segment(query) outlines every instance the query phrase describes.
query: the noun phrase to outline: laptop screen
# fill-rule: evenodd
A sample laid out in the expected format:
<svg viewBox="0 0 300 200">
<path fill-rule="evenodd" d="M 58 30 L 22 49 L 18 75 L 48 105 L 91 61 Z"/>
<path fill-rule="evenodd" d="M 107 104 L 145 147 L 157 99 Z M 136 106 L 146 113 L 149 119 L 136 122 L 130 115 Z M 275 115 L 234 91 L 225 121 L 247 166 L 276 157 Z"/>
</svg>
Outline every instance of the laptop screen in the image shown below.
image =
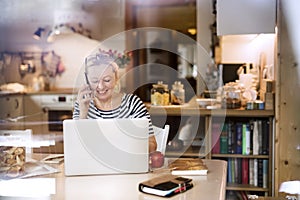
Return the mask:
<svg viewBox="0 0 300 200">
<path fill-rule="evenodd" d="M 84 119 L 82 120 L 65 120 L 63 124 L 64 130 L 64 141 L 65 163 L 65 175 L 71 175 L 97 174 L 134 173 L 148 172 L 148 139 L 149 135 L 147 119 Z"/>
</svg>

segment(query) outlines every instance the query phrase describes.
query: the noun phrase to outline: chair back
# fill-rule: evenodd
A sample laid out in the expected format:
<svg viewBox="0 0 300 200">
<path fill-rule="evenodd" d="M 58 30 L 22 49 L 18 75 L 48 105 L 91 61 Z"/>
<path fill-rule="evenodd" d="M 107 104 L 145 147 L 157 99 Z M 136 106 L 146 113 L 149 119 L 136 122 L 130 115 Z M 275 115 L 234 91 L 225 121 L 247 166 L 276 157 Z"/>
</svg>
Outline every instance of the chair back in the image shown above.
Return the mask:
<svg viewBox="0 0 300 200">
<path fill-rule="evenodd" d="M 165 154 L 167 142 L 168 137 L 169 133 L 170 126 L 169 125 L 165 125 L 164 128 L 156 127 L 158 126 L 153 126 L 155 138 L 157 143 L 157 151 L 159 151 L 163 154 Z"/>
</svg>

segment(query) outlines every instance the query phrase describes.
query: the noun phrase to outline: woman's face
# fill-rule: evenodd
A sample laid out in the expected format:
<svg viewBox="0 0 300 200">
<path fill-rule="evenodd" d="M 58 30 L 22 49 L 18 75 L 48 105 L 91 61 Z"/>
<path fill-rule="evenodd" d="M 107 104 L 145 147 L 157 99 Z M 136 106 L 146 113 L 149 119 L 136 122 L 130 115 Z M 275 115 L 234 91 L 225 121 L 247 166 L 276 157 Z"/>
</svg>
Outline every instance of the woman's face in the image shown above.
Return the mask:
<svg viewBox="0 0 300 200">
<path fill-rule="evenodd" d="M 94 95 L 98 100 L 102 101 L 109 100 L 112 96 L 117 82 L 116 77 L 116 75 L 111 66 L 107 66 L 105 67 L 95 67 L 89 70 L 89 79 Z"/>
</svg>

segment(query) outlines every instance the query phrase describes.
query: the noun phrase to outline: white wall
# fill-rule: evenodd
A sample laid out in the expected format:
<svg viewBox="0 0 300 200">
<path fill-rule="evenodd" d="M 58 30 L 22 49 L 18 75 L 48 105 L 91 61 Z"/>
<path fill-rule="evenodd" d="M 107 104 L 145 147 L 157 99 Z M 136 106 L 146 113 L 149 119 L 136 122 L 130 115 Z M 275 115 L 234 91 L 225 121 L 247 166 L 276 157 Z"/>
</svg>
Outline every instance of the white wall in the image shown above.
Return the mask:
<svg viewBox="0 0 300 200">
<path fill-rule="evenodd" d="M 274 59 L 276 34 L 252 34 L 250 35 L 230 35 L 221 37 L 221 63 L 252 63 L 256 66 L 260 66 L 262 62 L 269 66 L 274 66 Z M 273 71 L 273 79 L 274 77 L 274 69 Z"/>
<path fill-rule="evenodd" d="M 114 35 L 124 31 L 125 23 L 124 1 L 116 0 L 102 0 L 96 1 L 74 0 L 54 0 L 50 1 L 46 0 L 0 0 L 1 11 L 0 20 L 0 52 L 18 53 L 19 52 L 42 52 L 53 51 L 60 56 L 63 63 L 66 69 L 62 75 L 56 77 L 56 81 L 55 87 L 60 88 L 74 87 L 74 82 L 81 68 L 84 56 L 95 49 L 96 45 L 101 42 Z M 68 23 L 73 26 L 78 26 L 79 22 L 83 24 L 84 28 L 91 30 L 92 39 L 76 34 L 72 34 L 65 37 L 60 37 L 51 44 L 46 41 L 48 32 L 56 25 L 63 23 Z M 18 67 L 20 63 L 20 59 L 15 59 L 13 63 L 9 65 L 3 66 L 3 71 L 9 73 L 8 77 L 3 72 L 0 76 L 0 84 L 4 82 L 20 82 L 24 84 L 29 84 L 33 74 L 26 75 L 22 80 L 18 73 Z M 32 38 L 33 33 L 38 27 L 42 27 L 46 29 L 42 36 L 41 40 L 38 41 Z M 111 41 L 112 47 L 106 47 L 114 49 L 116 41 Z M 124 46 L 125 41 L 118 41 L 118 45 Z M 34 76 L 39 76 L 37 72 Z"/>
</svg>

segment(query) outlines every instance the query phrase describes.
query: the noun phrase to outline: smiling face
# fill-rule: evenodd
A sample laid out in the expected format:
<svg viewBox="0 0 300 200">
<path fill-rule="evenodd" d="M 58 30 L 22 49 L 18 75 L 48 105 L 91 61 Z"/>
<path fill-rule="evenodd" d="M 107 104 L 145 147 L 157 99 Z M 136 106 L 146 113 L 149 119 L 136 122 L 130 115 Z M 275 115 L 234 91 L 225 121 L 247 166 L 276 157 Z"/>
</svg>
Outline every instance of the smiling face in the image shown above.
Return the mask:
<svg viewBox="0 0 300 200">
<path fill-rule="evenodd" d="M 117 82 L 118 77 L 117 74 L 117 70 L 116 66 L 113 66 L 116 64 L 111 64 L 109 65 L 101 65 L 93 67 L 90 67 L 88 71 L 88 75 L 89 81 L 95 97 L 100 101 L 105 101 L 110 100 L 114 92 Z"/>
</svg>

